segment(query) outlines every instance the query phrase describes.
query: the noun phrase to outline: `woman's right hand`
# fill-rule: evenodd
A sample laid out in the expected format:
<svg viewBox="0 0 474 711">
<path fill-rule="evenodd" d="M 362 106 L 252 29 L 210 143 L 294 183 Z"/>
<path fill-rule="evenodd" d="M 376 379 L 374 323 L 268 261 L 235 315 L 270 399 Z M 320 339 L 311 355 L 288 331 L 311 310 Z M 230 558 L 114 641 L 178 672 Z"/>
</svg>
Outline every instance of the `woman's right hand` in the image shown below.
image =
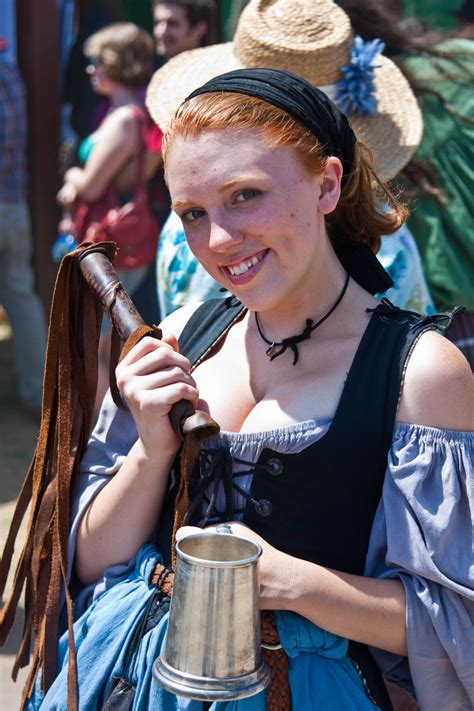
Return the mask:
<svg viewBox="0 0 474 711">
<path fill-rule="evenodd" d="M 147 456 L 153 458 L 173 457 L 180 447 L 180 439 L 170 424 L 169 413 L 173 405 L 183 399 L 190 401 L 195 408 L 198 404 L 199 394 L 195 382 L 190 373 L 191 367 L 190 361 L 179 353 L 177 339 L 171 335 L 166 335 L 160 340 L 150 337 L 146 337 L 133 347 L 117 367 L 116 374 L 118 388 L 134 419 L 142 446 Z"/>
</svg>

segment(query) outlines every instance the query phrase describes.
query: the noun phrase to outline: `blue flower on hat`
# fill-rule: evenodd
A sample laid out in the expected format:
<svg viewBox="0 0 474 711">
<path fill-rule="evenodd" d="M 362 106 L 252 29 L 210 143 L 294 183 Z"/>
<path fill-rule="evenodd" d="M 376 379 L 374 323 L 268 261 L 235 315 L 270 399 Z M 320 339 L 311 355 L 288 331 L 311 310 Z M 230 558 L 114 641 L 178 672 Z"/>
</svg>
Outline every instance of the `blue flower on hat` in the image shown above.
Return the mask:
<svg viewBox="0 0 474 711">
<path fill-rule="evenodd" d="M 341 110 L 348 115 L 355 114 L 361 116 L 374 116 L 377 112 L 377 106 L 376 89 L 374 81 L 374 71 L 377 66 L 373 62 L 386 46 L 381 40 L 375 39 L 364 43 L 361 37 L 357 36 L 353 39 L 351 58 L 349 64 L 342 66 L 341 69 L 343 76 L 337 83 L 336 103 Z"/>
</svg>

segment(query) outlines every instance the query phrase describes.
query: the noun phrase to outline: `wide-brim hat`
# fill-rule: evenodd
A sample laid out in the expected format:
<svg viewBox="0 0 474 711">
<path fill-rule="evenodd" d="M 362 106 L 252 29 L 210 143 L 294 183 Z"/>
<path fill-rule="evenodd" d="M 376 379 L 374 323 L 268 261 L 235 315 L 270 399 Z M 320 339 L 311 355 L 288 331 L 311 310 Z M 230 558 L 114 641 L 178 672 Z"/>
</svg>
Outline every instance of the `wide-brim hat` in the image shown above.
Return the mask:
<svg viewBox="0 0 474 711">
<path fill-rule="evenodd" d="M 251 0 L 241 14 L 233 41 L 184 52 L 171 59 L 154 74 L 147 91 L 147 106 L 152 117 L 162 130 L 166 131 L 177 108 L 191 92 L 215 76 L 238 68 L 263 67 L 285 69 L 303 77 L 326 92 L 331 98 L 335 98 L 336 84 L 342 77 L 341 67 L 349 64 L 353 40 L 350 20 L 346 13 L 331 0 Z M 358 137 L 368 144 L 374 154 L 376 171 L 383 180 L 393 179 L 409 160 L 420 143 L 423 123 L 418 103 L 406 79 L 396 65 L 383 55 L 378 55 L 374 63 L 374 84 L 377 110 L 375 115 L 367 116 L 346 113 Z"/>
</svg>

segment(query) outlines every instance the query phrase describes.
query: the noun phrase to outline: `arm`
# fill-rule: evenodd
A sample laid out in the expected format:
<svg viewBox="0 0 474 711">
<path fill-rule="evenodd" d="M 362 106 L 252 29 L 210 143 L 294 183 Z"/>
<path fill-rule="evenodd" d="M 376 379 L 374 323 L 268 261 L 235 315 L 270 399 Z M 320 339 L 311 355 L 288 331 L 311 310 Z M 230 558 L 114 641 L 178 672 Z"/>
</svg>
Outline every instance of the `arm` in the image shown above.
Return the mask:
<svg viewBox="0 0 474 711">
<path fill-rule="evenodd" d="M 183 398 L 196 404 L 198 395 L 194 381 L 190 374 L 190 362 L 178 353 L 176 339 L 171 335 L 160 341 L 146 337 L 132 349 L 117 368 L 117 383 L 134 419 L 138 434 L 138 438 L 119 470 L 96 496 L 83 515 L 77 534 L 75 565 L 76 573 L 84 584 L 94 582 L 109 565 L 128 562 L 150 537 L 157 524 L 168 483 L 168 473 L 181 443 L 169 424 L 168 414 L 173 404 Z M 166 321 L 165 326 L 178 332 L 189 316 L 191 309 L 184 309 Z"/>
<path fill-rule="evenodd" d="M 145 156 L 145 175 L 146 179 L 150 179 L 156 172 L 162 163 L 162 152 L 163 134 L 160 128 L 155 123 L 149 127 L 147 138 L 147 150 Z"/>
<path fill-rule="evenodd" d="M 100 139 L 93 148 L 84 168 L 74 167 L 70 169 L 65 173 L 63 186 L 58 195 L 58 201 L 65 206 L 72 204 L 78 199 L 88 202 L 92 202 L 100 198 L 114 179 L 118 176 L 137 149 L 139 138 L 137 125 L 133 113 L 129 107 L 123 107 L 114 111 L 105 121 L 100 129 Z"/>
<path fill-rule="evenodd" d="M 405 422 L 450 430 L 474 431 L 474 377 L 467 361 L 459 350 L 443 336 L 431 330 L 424 334 L 419 340 L 408 363 L 402 395 L 397 415 L 398 422 Z"/>
<path fill-rule="evenodd" d="M 260 609 L 283 610 L 295 612 L 322 628 L 337 635 L 391 651 L 406 656 L 405 621 L 405 596 L 403 584 L 398 580 L 380 580 L 335 571 L 291 556 L 276 549 L 246 526 L 238 522 L 232 522 L 232 533 L 259 542 L 263 550 L 258 569 Z M 178 531 L 178 540 L 197 529 L 185 526 Z"/>
<path fill-rule="evenodd" d="M 293 558 L 288 563 L 287 571 L 288 577 L 292 582 L 291 588 L 281 600 L 279 608 L 294 611 L 326 630 L 343 637 L 403 655 L 407 654 L 405 631 L 405 594 L 403 584 L 398 580 L 378 580 L 339 572 Z"/>
</svg>

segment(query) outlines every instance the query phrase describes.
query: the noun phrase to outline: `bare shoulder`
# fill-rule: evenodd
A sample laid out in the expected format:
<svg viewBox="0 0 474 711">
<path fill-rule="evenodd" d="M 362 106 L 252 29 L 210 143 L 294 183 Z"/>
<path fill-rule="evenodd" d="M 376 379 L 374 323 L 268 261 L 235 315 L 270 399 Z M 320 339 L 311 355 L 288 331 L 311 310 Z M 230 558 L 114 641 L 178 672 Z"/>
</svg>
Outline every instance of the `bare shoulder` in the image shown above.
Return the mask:
<svg viewBox="0 0 474 711">
<path fill-rule="evenodd" d="M 101 125 L 100 132 L 104 137 L 104 134 L 113 134 L 122 136 L 128 140 L 133 142 L 135 138 L 134 130 L 136 125 L 136 120 L 133 107 L 129 105 L 125 105 L 116 109 L 109 114 Z"/>
<path fill-rule="evenodd" d="M 447 338 L 431 330 L 420 337 L 408 361 L 397 418 L 400 421 L 452 430 L 474 430 L 474 378 L 469 365 L 462 353 Z"/>
<path fill-rule="evenodd" d="M 185 326 L 193 314 L 201 304 L 203 302 L 196 302 L 187 305 L 175 311 L 164 318 L 160 325 L 160 327 L 164 334 L 168 334 L 173 335 L 177 338 L 179 338 Z"/>
</svg>

